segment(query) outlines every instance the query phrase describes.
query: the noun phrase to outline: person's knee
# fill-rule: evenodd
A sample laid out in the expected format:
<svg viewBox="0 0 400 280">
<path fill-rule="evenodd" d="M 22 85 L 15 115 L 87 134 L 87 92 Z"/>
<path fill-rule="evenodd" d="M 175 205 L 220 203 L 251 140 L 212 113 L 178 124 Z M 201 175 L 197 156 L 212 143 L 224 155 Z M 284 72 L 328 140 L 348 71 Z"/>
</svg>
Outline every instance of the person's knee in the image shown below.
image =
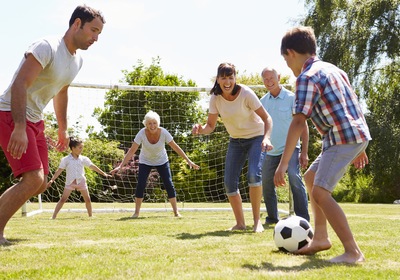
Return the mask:
<svg viewBox="0 0 400 280">
<path fill-rule="evenodd" d="M 313 171 L 307 170 L 303 177 L 304 179 L 305 184 L 307 188 L 308 189 L 310 190 L 312 188 L 315 176 L 315 173 Z"/>
<path fill-rule="evenodd" d="M 313 198 L 317 205 L 323 205 L 326 198 L 330 196 L 330 192 L 321 187 L 317 186 L 314 186 L 311 194 Z"/>
</svg>

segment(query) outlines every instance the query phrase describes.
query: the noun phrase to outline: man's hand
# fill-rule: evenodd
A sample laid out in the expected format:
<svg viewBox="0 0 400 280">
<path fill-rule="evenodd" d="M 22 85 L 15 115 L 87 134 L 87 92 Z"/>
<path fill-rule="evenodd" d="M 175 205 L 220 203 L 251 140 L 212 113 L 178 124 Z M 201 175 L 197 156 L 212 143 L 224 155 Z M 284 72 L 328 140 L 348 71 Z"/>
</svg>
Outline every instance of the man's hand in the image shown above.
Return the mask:
<svg viewBox="0 0 400 280">
<path fill-rule="evenodd" d="M 26 131 L 26 126 L 24 125 L 20 125 L 22 126 L 15 125 L 15 127 L 12 133 L 11 134 L 9 142 L 7 148 L 7 150 L 11 155 L 14 159 L 19 159 L 21 158 L 23 153 L 27 153 L 26 152 L 28 145 L 28 139 Z"/>
<path fill-rule="evenodd" d="M 67 150 L 69 143 L 69 136 L 67 131 L 62 130 L 58 130 L 58 141 L 55 147 L 59 152 L 63 152 L 63 151 Z"/>
</svg>

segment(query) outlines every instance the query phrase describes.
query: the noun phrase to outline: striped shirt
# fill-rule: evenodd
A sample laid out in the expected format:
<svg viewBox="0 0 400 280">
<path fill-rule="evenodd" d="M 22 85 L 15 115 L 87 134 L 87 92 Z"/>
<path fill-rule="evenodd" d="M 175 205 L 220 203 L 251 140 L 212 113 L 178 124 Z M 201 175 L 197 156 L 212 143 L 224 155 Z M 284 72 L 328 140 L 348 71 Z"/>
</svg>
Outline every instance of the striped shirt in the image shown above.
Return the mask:
<svg viewBox="0 0 400 280">
<path fill-rule="evenodd" d="M 313 56 L 308 59 L 303 66 L 302 72 L 298 77 L 296 81 L 296 99 L 293 114 L 301 113 L 312 120 L 317 129 L 322 136 L 324 150 L 333 145 L 362 143 L 371 140 L 370 133 L 359 103 L 358 98 L 350 84 L 346 73 L 332 64 L 324 62 Z"/>
</svg>

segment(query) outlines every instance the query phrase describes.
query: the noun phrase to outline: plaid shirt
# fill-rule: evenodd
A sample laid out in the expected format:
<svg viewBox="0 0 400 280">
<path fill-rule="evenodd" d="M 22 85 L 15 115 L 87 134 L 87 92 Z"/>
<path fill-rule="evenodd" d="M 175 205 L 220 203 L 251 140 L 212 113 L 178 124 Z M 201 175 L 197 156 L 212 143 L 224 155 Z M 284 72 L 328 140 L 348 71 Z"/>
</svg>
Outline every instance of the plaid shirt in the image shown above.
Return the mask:
<svg viewBox="0 0 400 280">
<path fill-rule="evenodd" d="M 302 72 L 298 77 L 296 83 L 296 99 L 295 106 L 293 110 L 295 114 L 301 113 L 310 118 L 323 138 L 323 150 L 326 150 L 330 146 L 342 144 L 351 144 L 360 143 L 371 140 L 369 130 L 356 95 L 353 90 L 350 84 L 346 73 L 332 64 L 324 62 L 313 56 L 308 59 L 303 66 Z"/>
</svg>

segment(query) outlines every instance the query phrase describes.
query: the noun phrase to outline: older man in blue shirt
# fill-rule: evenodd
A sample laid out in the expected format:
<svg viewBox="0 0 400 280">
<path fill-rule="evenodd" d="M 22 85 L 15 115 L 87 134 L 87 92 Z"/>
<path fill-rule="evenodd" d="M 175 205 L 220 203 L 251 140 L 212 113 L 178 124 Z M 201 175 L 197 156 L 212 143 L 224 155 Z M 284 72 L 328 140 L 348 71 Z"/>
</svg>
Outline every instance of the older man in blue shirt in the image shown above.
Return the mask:
<svg viewBox="0 0 400 280">
<path fill-rule="evenodd" d="M 275 69 L 266 67 L 261 74 L 265 86 L 269 91 L 266 95 L 261 98 L 261 103 L 270 115 L 273 121 L 273 127 L 271 135 L 271 142 L 274 148 L 266 153 L 262 168 L 262 176 L 263 194 L 267 212 L 266 224 L 276 224 L 279 220 L 276 189 L 274 183 L 274 175 L 279 163 L 284 150 L 287 136 L 292 117 L 295 95 L 280 84 L 280 76 Z M 300 171 L 300 166 L 306 169 L 308 162 L 308 126 L 301 135 L 302 141 L 302 148 L 300 153 L 300 141 L 297 142 L 296 148 L 290 160 L 287 172 L 290 186 L 293 196 L 294 211 L 296 215 L 305 218 L 308 222 L 310 219 L 308 208 L 308 202 L 306 190 Z"/>
</svg>

